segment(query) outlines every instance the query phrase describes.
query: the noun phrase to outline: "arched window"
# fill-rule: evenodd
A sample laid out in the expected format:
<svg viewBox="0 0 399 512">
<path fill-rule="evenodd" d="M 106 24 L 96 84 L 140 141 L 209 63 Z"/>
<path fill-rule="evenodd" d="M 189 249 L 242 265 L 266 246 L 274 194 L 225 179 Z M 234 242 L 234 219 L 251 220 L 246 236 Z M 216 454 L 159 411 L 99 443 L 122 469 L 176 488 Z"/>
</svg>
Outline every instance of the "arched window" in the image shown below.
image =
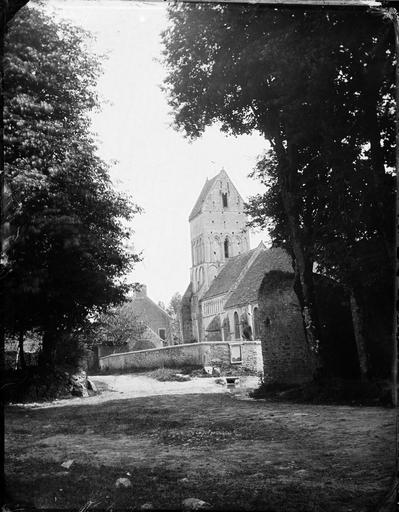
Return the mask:
<svg viewBox="0 0 399 512">
<path fill-rule="evenodd" d="M 237 312 L 234 312 L 234 335 L 236 340 L 239 340 L 240 338 L 240 330 L 239 317 Z"/>
<path fill-rule="evenodd" d="M 227 193 L 222 193 L 222 202 L 223 208 L 227 208 L 228 204 Z"/>
<path fill-rule="evenodd" d="M 224 242 L 224 254 L 225 258 L 228 258 L 229 256 L 229 242 L 227 238 L 226 238 Z"/>
<path fill-rule="evenodd" d="M 259 311 L 257 307 L 255 307 L 254 310 L 253 314 L 254 334 L 254 339 L 260 339 L 260 324 Z"/>
<path fill-rule="evenodd" d="M 224 340 L 226 341 L 230 341 L 230 325 L 229 318 L 230 317 L 226 316 L 223 322 L 223 330 Z"/>
</svg>

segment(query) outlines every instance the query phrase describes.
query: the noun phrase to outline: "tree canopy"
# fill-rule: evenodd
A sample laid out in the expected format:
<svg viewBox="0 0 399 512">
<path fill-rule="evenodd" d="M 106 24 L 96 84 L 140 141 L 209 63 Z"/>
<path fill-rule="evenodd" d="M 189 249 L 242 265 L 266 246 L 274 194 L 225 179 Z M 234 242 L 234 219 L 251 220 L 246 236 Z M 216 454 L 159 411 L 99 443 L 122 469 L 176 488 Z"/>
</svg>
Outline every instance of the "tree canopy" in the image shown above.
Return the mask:
<svg viewBox="0 0 399 512">
<path fill-rule="evenodd" d="M 54 22 L 38 8 L 23 8 L 12 23 L 5 43 L 4 79 L 5 161 L 9 192 L 8 220 L 11 225 L 7 251 L 7 272 L 5 283 L 7 327 L 9 331 L 23 331 L 34 328 L 43 333 L 44 349 L 53 350 L 62 332 L 70 331 L 84 323 L 89 315 L 121 302 L 129 288 L 122 277 L 140 257 L 126 246 L 131 234 L 126 225 L 139 210 L 130 198 L 114 190 L 109 174 L 109 166 L 99 158 L 95 141 L 90 131 L 89 112 L 99 105 L 94 88 L 101 69 L 99 57 L 90 53 L 86 47 L 87 33 L 65 22 Z"/>
<path fill-rule="evenodd" d="M 392 270 L 392 181 L 385 170 L 394 164 L 395 127 L 394 120 L 394 40 L 392 24 L 381 16 L 366 11 L 277 9 L 266 6 L 213 4 L 174 5 L 169 8 L 170 25 L 163 35 L 165 64 L 168 70 L 165 86 L 174 115 L 175 128 L 192 138 L 199 137 L 208 125 L 218 124 L 223 132 L 236 135 L 258 131 L 270 142 L 273 151 L 259 162 L 256 175 L 271 187 L 266 195 L 254 199 L 249 210 L 260 224 L 271 218 L 275 242 L 284 245 L 292 253 L 296 274 L 296 290 L 301 303 L 307 338 L 311 349 L 316 352 L 321 341 L 313 279 L 313 269 L 316 262 L 333 276 L 351 278 L 351 289 L 359 306 L 357 287 L 353 286 L 355 274 L 359 277 L 359 262 L 372 247 L 376 256 L 374 266 Z"/>
</svg>

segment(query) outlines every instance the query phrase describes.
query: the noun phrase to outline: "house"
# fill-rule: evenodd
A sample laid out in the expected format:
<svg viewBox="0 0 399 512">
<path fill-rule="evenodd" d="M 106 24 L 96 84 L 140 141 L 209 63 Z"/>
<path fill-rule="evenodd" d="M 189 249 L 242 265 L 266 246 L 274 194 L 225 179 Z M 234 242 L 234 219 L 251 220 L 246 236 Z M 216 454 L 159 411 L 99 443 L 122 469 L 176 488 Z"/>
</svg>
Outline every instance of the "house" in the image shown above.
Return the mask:
<svg viewBox="0 0 399 512">
<path fill-rule="evenodd" d="M 158 348 L 173 344 L 172 333 L 172 325 L 173 319 L 159 306 L 151 299 L 147 296 L 147 287 L 142 285 L 141 290 L 135 292 L 133 297 L 128 306 L 132 314 L 143 327 L 143 331 L 140 335 L 139 339 L 133 340 L 129 342 L 129 350 L 141 350 L 151 348 Z"/>
</svg>

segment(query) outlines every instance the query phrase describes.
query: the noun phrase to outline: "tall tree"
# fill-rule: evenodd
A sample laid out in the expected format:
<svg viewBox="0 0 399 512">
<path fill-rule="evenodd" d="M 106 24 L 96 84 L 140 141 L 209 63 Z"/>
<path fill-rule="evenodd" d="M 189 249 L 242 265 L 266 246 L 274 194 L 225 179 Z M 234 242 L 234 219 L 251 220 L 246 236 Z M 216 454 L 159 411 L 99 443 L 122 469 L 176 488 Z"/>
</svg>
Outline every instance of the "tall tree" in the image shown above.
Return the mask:
<svg viewBox="0 0 399 512">
<path fill-rule="evenodd" d="M 43 350 L 46 361 L 54 363 L 58 340 L 68 339 L 68 334 L 84 322 L 90 314 L 122 301 L 128 288 L 122 277 L 139 258 L 125 247 L 130 234 L 126 224 L 139 209 L 128 198 L 113 190 L 107 166 L 97 155 L 97 149 L 89 129 L 89 112 L 98 105 L 94 87 L 100 70 L 99 59 L 88 52 L 85 43 L 88 34 L 66 23 L 53 21 L 38 8 L 26 8 L 14 19 L 6 40 L 5 55 L 5 161 L 7 174 L 10 178 L 9 217 L 12 229 L 7 250 L 7 272 L 3 288 L 6 298 L 6 321 L 9 332 L 38 328 L 43 334 Z"/>
<path fill-rule="evenodd" d="M 379 90 L 390 91 L 388 76 L 392 69 L 392 28 L 381 19 L 364 11 L 359 12 L 315 10 L 307 12 L 287 9 L 273 9 L 263 6 L 216 5 L 174 5 L 169 10 L 170 26 L 163 36 L 165 48 L 165 62 L 169 70 L 165 86 L 174 114 L 176 128 L 182 130 L 188 137 L 198 137 L 211 124 L 218 123 L 222 131 L 236 135 L 257 130 L 271 143 L 275 156 L 279 200 L 284 213 L 288 243 L 292 250 L 297 280 L 296 289 L 301 302 L 307 338 L 311 348 L 316 352 L 320 341 L 320 334 L 313 282 L 313 269 L 315 258 L 313 213 L 318 196 L 311 191 L 326 179 L 336 154 L 345 155 L 350 163 L 353 137 L 357 140 L 357 151 L 364 150 L 361 143 L 371 138 L 363 126 L 366 116 L 363 99 L 365 73 L 370 74 L 376 47 L 381 43 L 380 57 L 385 59 L 386 68 L 379 79 Z M 350 74 L 357 65 L 356 80 L 351 79 Z M 385 143 L 392 146 L 393 140 L 389 134 Z M 388 133 L 393 125 L 385 124 Z M 388 94 L 387 109 L 391 102 Z"/>
<path fill-rule="evenodd" d="M 384 241 L 377 229 L 380 225 L 375 204 L 375 194 L 384 201 L 386 211 L 391 213 L 388 226 L 384 229 L 393 240 L 394 178 L 388 172 L 385 176 L 384 185 L 376 193 L 371 175 L 372 169 L 368 160 L 359 160 L 349 173 L 347 166 L 335 165 L 320 183 L 309 188 L 312 194 L 313 204 L 313 236 L 312 240 L 318 272 L 324 273 L 338 282 L 346 292 L 351 305 L 354 331 L 359 357 L 359 367 L 362 377 L 366 378 L 370 369 L 375 371 L 369 360 L 368 354 L 370 345 L 374 352 L 381 353 L 382 346 L 381 329 L 378 334 L 378 340 L 374 340 L 368 334 L 367 317 L 372 308 L 381 323 L 381 306 L 389 310 L 392 282 L 392 265 L 384 246 Z M 279 192 L 275 156 L 270 152 L 258 161 L 258 165 L 252 174 L 266 186 L 266 192 L 251 198 L 246 209 L 251 218 L 251 225 L 269 229 L 273 242 L 291 251 L 288 230 Z M 308 191 L 304 188 L 303 195 Z M 388 301 L 383 298 L 388 295 Z"/>
</svg>

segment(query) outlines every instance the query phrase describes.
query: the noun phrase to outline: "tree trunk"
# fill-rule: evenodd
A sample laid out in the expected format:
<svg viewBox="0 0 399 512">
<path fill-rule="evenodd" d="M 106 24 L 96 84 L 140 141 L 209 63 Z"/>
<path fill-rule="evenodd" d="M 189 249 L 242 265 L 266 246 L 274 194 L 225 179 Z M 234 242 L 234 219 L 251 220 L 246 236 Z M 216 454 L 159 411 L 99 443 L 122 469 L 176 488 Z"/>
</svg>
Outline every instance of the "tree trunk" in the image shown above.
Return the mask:
<svg viewBox="0 0 399 512">
<path fill-rule="evenodd" d="M 364 316 L 362 308 L 357 298 L 354 290 L 352 289 L 350 292 L 350 301 L 352 317 L 352 320 L 358 357 L 361 378 L 363 381 L 368 379 L 369 368 L 368 365 L 368 359 L 366 347 L 366 342 L 364 334 L 365 327 L 364 322 Z"/>
<path fill-rule="evenodd" d="M 20 331 L 18 340 L 19 356 L 19 363 L 22 370 L 23 370 L 26 368 L 26 364 L 24 352 L 24 335 L 23 331 Z"/>
<path fill-rule="evenodd" d="M 57 339 L 57 334 L 55 329 L 48 329 L 43 333 L 42 344 L 42 363 L 51 367 L 55 366 L 56 347 Z"/>
<path fill-rule="evenodd" d="M 295 270 L 298 276 L 301 292 L 299 298 L 304 324 L 306 337 L 313 361 L 314 370 L 319 366 L 318 359 L 319 349 L 321 338 L 317 311 L 315 299 L 313 276 L 313 259 L 309 254 L 300 226 L 298 210 L 298 202 L 299 194 L 296 183 L 297 169 L 293 161 L 293 157 L 289 158 L 281 140 L 281 136 L 275 137 L 274 148 L 278 159 L 280 190 L 283 205 L 288 224 L 292 248 L 295 259 Z"/>
</svg>

